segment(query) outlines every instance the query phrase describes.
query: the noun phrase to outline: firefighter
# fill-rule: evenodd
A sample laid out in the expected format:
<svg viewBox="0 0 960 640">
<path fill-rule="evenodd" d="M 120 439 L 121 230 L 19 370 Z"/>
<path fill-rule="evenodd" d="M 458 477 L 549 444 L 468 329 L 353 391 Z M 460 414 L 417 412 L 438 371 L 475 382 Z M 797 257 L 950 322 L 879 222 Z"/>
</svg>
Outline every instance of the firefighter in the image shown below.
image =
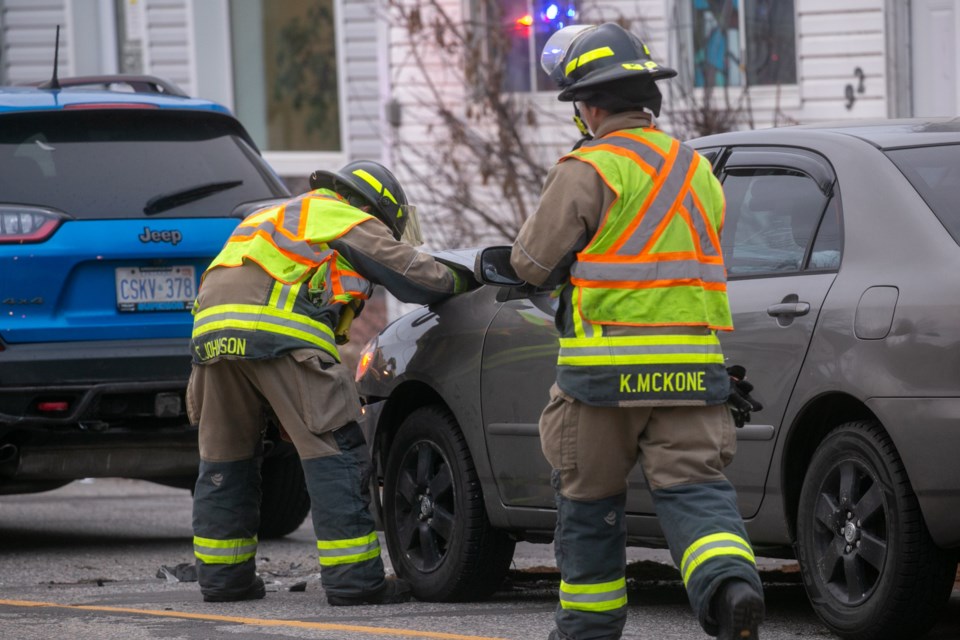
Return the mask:
<svg viewBox="0 0 960 640">
<path fill-rule="evenodd" d="M 756 639 L 765 608 L 753 550 L 737 508 L 735 490 L 721 471 L 735 452 L 735 420 L 727 404 L 732 388 L 716 332 L 732 330 L 720 241 L 724 210 L 724 196 L 708 162 L 691 148 L 655 128 L 652 118 L 660 114 L 661 94 L 655 81 L 676 76 L 676 71 L 657 64 L 639 38 L 614 23 L 565 27 L 548 39 L 540 61 L 560 89 L 559 100 L 572 101 L 583 138 L 548 174 L 537 210 L 523 225 L 512 248 L 511 262 L 520 277 L 535 285 L 558 286 L 557 325 L 561 335 L 556 380 L 539 423 L 542 449 L 551 466 L 557 506 L 555 546 L 561 581 L 552 639 L 620 639 L 627 615 L 625 568 L 627 475 L 639 460 L 650 487 L 658 518 L 700 624 L 708 634 L 725 639 Z"/>
<path fill-rule="evenodd" d="M 329 605 L 388 604 L 410 600 L 410 587 L 403 579 L 386 579 L 374 521 L 369 511 L 369 454 L 359 425 L 360 405 L 352 374 L 341 362 L 337 344 L 345 341 L 350 323 L 378 283 L 405 302 L 434 303 L 466 288 L 466 278 L 400 239 L 417 240 L 420 228 L 398 180 L 384 167 L 373 161 L 355 161 L 336 172 L 316 171 L 310 178 L 311 191 L 243 219 L 204 274 L 196 303 L 191 348 L 194 361 L 186 398 L 192 422 L 199 425 L 200 469 L 194 495 L 193 524 L 199 583 L 205 601 L 216 602 L 257 599 L 265 596 L 264 582 L 255 572 L 260 496 L 260 467 L 265 415 L 274 415 L 300 455 L 310 501 L 323 587 Z"/>
</svg>

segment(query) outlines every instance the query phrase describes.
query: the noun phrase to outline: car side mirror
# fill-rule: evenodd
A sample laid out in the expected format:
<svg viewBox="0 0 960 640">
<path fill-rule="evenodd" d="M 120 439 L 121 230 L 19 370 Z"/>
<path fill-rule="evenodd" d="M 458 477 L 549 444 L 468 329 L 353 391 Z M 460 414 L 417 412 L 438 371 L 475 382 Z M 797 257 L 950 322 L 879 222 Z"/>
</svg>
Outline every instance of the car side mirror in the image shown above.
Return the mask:
<svg viewBox="0 0 960 640">
<path fill-rule="evenodd" d="M 477 280 L 484 284 L 503 287 L 517 287 L 526 284 L 518 276 L 510 263 L 511 246 L 495 246 L 484 248 L 478 253 L 474 268 L 474 274 Z"/>
</svg>

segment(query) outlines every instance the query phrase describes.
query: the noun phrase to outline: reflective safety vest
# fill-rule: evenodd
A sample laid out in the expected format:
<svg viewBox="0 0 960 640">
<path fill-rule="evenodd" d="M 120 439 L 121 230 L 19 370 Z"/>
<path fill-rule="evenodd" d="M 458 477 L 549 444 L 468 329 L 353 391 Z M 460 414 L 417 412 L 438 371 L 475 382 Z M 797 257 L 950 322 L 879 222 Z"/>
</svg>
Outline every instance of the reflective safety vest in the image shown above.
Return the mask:
<svg viewBox="0 0 960 640">
<path fill-rule="evenodd" d="M 348 204 L 332 190 L 318 189 L 280 205 L 250 215 L 238 225 L 224 247 L 205 272 L 204 277 L 211 269 L 237 267 L 250 262 L 257 264 L 276 281 L 264 299 L 255 303 L 223 304 L 195 310 L 191 349 L 194 362 L 201 363 L 220 357 L 245 358 L 272 357 L 297 348 L 320 348 L 340 360 L 333 329 L 350 302 L 368 299 L 374 285 L 361 275 L 329 244 L 360 224 L 375 218 Z"/>
<path fill-rule="evenodd" d="M 560 160 L 588 162 L 617 196 L 593 237 L 571 266 L 567 329 L 559 344 L 558 385 L 569 394 L 589 404 L 613 406 L 639 404 L 717 404 L 727 401 L 729 381 L 716 331 L 733 329 L 726 291 L 726 275 L 719 238 L 724 212 L 722 191 L 708 164 L 694 149 L 655 129 L 619 130 L 585 144 Z M 609 326 L 658 328 L 642 335 L 606 335 Z"/>
</svg>

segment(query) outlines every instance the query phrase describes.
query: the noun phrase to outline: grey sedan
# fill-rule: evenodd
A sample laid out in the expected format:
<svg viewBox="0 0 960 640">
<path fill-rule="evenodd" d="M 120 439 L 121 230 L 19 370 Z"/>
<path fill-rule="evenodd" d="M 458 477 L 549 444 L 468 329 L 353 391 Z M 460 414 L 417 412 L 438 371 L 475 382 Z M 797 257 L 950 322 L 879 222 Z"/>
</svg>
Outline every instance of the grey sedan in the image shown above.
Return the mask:
<svg viewBox="0 0 960 640">
<path fill-rule="evenodd" d="M 711 162 L 724 187 L 727 208 L 722 241 L 736 331 L 720 336 L 728 363 L 744 365 L 764 407 L 738 434 L 738 453 L 726 473 L 737 489 L 741 511 L 758 555 L 798 558 L 812 607 L 833 632 L 848 639 L 919 637 L 935 623 L 953 588 L 960 548 L 960 188 L 960 119 L 859 122 L 728 133 L 691 142 Z M 365 426 L 375 457 L 383 501 L 377 505 L 395 569 L 412 582 L 417 598 L 432 600 L 476 599 L 492 593 L 506 575 L 516 540 L 550 541 L 556 519 L 550 470 L 540 451 L 537 423 L 555 375 L 557 342 L 551 293 L 512 283 L 503 248 L 446 253 L 445 260 L 477 266 L 476 277 L 487 285 L 433 307 L 417 309 L 391 324 L 365 348 L 357 375 L 366 404 Z M 630 544 L 654 547 L 665 545 L 639 468 L 632 477 L 627 507 Z"/>
</svg>

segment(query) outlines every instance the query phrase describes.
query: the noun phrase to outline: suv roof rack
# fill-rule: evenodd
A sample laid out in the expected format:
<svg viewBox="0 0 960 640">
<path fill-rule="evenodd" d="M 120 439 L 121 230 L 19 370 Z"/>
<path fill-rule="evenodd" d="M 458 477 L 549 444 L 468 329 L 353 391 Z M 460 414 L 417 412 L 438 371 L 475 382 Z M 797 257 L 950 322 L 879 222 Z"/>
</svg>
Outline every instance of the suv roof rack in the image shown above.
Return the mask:
<svg viewBox="0 0 960 640">
<path fill-rule="evenodd" d="M 104 75 L 81 76 L 59 79 L 59 88 L 100 85 L 106 87 L 113 84 L 120 84 L 129 86 L 136 93 L 142 93 L 163 94 L 181 97 L 189 97 L 187 93 L 175 84 L 167 80 L 155 76 L 143 75 L 108 74 Z"/>
</svg>

